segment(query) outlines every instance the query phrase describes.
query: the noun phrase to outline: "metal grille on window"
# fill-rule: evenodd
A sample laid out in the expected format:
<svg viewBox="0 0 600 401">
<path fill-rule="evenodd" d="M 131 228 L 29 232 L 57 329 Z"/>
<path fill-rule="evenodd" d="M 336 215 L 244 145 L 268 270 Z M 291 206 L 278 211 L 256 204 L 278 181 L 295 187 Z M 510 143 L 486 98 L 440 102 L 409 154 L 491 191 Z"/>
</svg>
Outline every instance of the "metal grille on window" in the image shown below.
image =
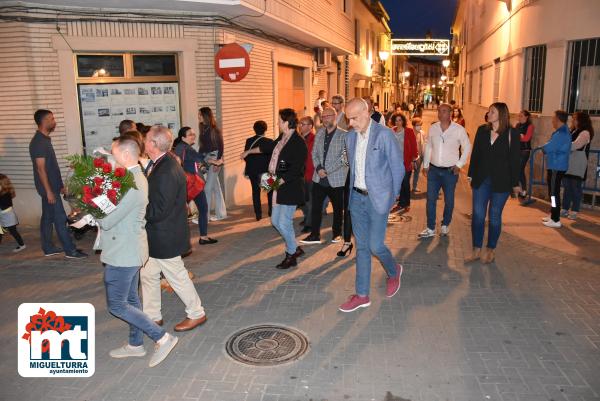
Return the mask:
<svg viewBox="0 0 600 401">
<path fill-rule="evenodd" d="M 565 99 L 566 103 L 566 108 L 569 113 L 580 111 L 586 112 L 590 115 L 600 115 L 600 38 L 569 42 L 568 74 L 567 75 Z"/>
<path fill-rule="evenodd" d="M 531 112 L 541 112 L 543 105 L 544 84 L 545 78 L 546 52 L 546 45 L 540 45 L 526 48 L 526 62 L 525 85 L 523 107 Z"/>
</svg>

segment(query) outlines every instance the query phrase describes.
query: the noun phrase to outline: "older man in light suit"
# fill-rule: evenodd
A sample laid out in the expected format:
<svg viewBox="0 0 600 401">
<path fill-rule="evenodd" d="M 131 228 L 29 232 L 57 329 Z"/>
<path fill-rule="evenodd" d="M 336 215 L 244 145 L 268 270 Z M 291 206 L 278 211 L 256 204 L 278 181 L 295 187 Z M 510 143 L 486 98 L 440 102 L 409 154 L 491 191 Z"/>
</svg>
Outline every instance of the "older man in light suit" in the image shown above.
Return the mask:
<svg viewBox="0 0 600 401">
<path fill-rule="evenodd" d="M 348 169 L 343 157 L 345 142 L 346 131 L 338 127 L 336 123 L 336 110 L 331 107 L 324 107 L 322 114 L 323 126 L 316 135 L 312 151 L 312 158 L 314 166 L 313 180 L 311 199 L 312 203 L 311 234 L 299 242 L 307 244 L 321 243 L 320 234 L 322 215 L 322 206 L 327 196 L 331 201 L 333 206 L 332 243 L 341 242 L 344 201 L 344 186 Z"/>
<path fill-rule="evenodd" d="M 391 130 L 377 123 L 370 118 L 368 104 L 362 99 L 357 98 L 350 101 L 346 108 L 346 114 L 353 129 L 346 135 L 347 156 L 350 167 L 350 192 L 349 207 L 357 246 L 356 267 L 356 293 L 338 308 L 343 312 L 350 312 L 362 307 L 368 307 L 370 303 L 369 295 L 371 268 L 371 253 L 380 260 L 387 274 L 386 297 L 393 297 L 400 289 L 400 279 L 402 272 L 402 266 L 396 263 L 390 251 L 384 244 L 388 214 L 399 193 L 405 170 L 403 164 L 403 154 Z"/>
<path fill-rule="evenodd" d="M 119 138 L 113 142 L 112 153 L 117 163 L 134 175 L 135 187 L 127 192 L 118 204 L 115 210 L 96 222 L 101 230 L 99 248 L 102 249 L 101 260 L 105 265 L 105 282 L 108 308 L 111 313 L 129 324 L 130 331 L 128 344 L 120 348 L 110 351 L 110 356 L 115 358 L 138 357 L 146 355 L 143 343 L 143 334 L 146 333 L 158 346 L 148 365 L 152 367 L 162 362 L 178 342 L 178 338 L 169 334 L 149 318 L 142 310 L 138 292 L 140 268 L 148 261 L 148 245 L 145 224 L 146 207 L 148 203 L 148 183 L 138 163 L 140 151 L 139 145 L 131 139 Z"/>
</svg>

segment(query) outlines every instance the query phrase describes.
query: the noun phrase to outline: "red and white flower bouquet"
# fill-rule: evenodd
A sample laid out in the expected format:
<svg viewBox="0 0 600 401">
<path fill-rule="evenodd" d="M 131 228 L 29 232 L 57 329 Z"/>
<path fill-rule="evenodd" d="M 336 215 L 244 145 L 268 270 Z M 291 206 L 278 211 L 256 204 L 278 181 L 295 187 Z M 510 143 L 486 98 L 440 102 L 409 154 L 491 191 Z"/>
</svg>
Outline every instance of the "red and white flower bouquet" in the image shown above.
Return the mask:
<svg viewBox="0 0 600 401">
<path fill-rule="evenodd" d="M 77 155 L 72 155 L 67 157 L 73 172 L 67 182 L 67 189 L 68 199 L 72 207 L 79 211 L 81 215 L 89 214 L 96 219 L 101 219 L 111 212 L 123 197 L 131 188 L 136 188 L 133 176 L 127 169 L 120 167 L 113 169 L 111 165 L 102 158 L 93 158 L 89 156 Z"/>
<path fill-rule="evenodd" d="M 280 187 L 282 183 L 282 179 L 279 177 L 270 173 L 267 172 L 262 174 L 261 178 L 261 182 L 260 184 L 261 188 L 267 192 L 270 192 L 276 190 Z"/>
</svg>

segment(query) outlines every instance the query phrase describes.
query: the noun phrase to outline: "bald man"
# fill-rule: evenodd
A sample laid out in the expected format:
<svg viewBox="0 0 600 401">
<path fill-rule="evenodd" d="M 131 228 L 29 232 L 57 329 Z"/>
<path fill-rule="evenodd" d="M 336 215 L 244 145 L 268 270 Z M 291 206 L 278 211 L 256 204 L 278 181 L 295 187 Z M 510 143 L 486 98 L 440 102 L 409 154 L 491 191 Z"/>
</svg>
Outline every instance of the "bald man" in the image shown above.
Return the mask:
<svg viewBox="0 0 600 401">
<path fill-rule="evenodd" d="M 346 136 L 347 157 L 350 167 L 349 184 L 350 188 L 349 207 L 357 247 L 355 293 L 338 309 L 343 312 L 351 312 L 362 307 L 368 307 L 370 303 L 369 295 L 371 270 L 371 255 L 377 256 L 387 274 L 386 297 L 392 297 L 399 291 L 402 266 L 395 261 L 390 251 L 384 244 L 388 214 L 398 195 L 405 172 L 403 161 L 403 153 L 391 130 L 371 119 L 367 102 L 359 98 L 354 98 L 347 104 L 346 115 L 352 128 Z"/>
</svg>

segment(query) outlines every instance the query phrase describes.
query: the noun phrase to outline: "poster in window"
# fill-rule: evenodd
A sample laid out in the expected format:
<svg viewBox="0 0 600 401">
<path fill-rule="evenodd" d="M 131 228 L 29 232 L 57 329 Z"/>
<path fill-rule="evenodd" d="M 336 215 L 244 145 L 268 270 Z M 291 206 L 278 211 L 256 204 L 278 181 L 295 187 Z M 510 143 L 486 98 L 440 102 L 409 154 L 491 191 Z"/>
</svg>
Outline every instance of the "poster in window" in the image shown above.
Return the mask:
<svg viewBox="0 0 600 401">
<path fill-rule="evenodd" d="M 111 146 L 112 138 L 118 135 L 118 126 L 121 121 L 127 119 L 150 125 L 160 124 L 170 129 L 175 136 L 180 127 L 179 94 L 178 83 L 119 83 L 117 84 L 79 84 L 79 91 L 83 135 L 85 143 L 85 153 L 90 154 L 97 148 L 102 147 L 108 150 Z"/>
</svg>

